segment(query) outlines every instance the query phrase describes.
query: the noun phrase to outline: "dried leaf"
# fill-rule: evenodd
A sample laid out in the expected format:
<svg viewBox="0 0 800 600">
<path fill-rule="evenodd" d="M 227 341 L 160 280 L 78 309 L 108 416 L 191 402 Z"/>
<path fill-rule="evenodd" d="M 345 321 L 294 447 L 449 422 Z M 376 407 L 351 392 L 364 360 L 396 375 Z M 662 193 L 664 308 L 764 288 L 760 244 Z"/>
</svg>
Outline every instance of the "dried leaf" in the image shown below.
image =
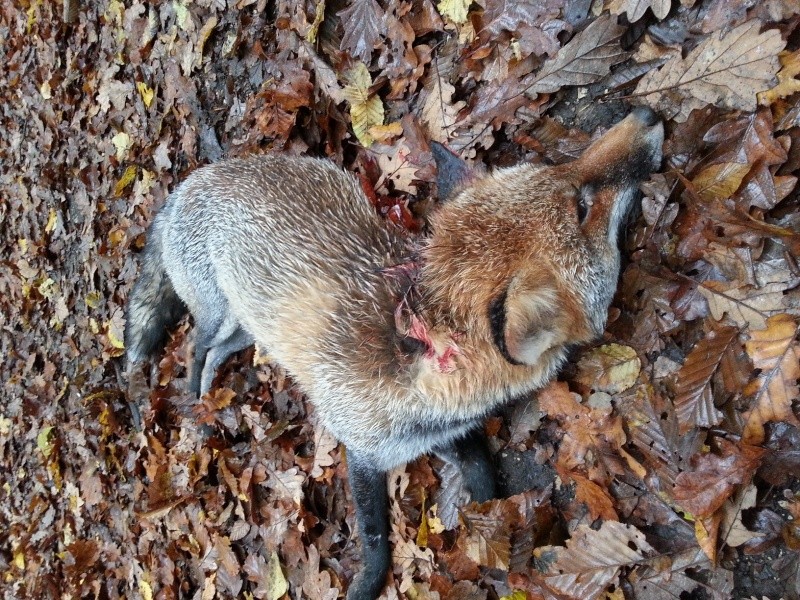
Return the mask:
<svg viewBox="0 0 800 600">
<path fill-rule="evenodd" d="M 795 318 L 787 314 L 781 314 L 769 317 L 764 330 L 750 330 L 751 339 L 745 343 L 746 349 L 759 373 L 746 388 L 745 392 L 754 396 L 755 406 L 745 415 L 746 421 L 744 439 L 747 443 L 760 444 L 764 438 L 764 424 L 770 421 L 785 421 L 795 425 L 800 425 L 792 410 L 792 402 L 799 397 L 798 382 L 800 378 L 800 345 L 796 339 L 798 330 Z"/>
<path fill-rule="evenodd" d="M 380 36 L 385 34 L 383 23 L 384 12 L 377 0 L 353 0 L 352 4 L 338 13 L 341 20 L 344 31 L 341 42 L 341 49 L 349 52 L 351 56 L 365 63 L 370 63 L 373 50 Z"/>
<path fill-rule="evenodd" d="M 641 362 L 633 348 L 618 344 L 608 344 L 593 349 L 583 355 L 578 364 L 579 371 L 576 379 L 592 390 L 616 394 L 626 390 L 633 386 L 637 379 L 641 368 Z"/>
<path fill-rule="evenodd" d="M 629 22 L 633 23 L 640 20 L 649 7 L 658 20 L 665 19 L 670 9 L 671 0 L 611 0 L 607 7 L 610 12 L 617 15 L 625 13 Z"/>
<path fill-rule="evenodd" d="M 696 344 L 686 358 L 676 377 L 677 382 L 674 403 L 679 425 L 679 433 L 684 434 L 695 426 L 712 427 L 720 422 L 722 415 L 714 406 L 710 382 L 721 361 L 724 354 L 737 338 L 738 330 L 732 327 L 721 327 L 713 330 Z"/>
<path fill-rule="evenodd" d="M 597 81 L 610 72 L 610 67 L 626 59 L 626 54 L 618 44 L 624 29 L 616 24 L 616 20 L 609 15 L 603 15 L 595 20 L 584 30 L 573 37 L 558 53 L 554 58 L 546 61 L 529 87 L 529 93 L 552 93 L 566 86 L 586 85 Z"/>
<path fill-rule="evenodd" d="M 438 9 L 441 14 L 455 24 L 463 24 L 467 19 L 468 9 L 472 2 L 471 0 L 441 0 L 437 6 Z"/>
<path fill-rule="evenodd" d="M 613 521 L 605 521 L 597 531 L 585 525 L 578 526 L 564 548 L 548 546 L 537 549 L 534 554 L 541 570 L 544 574 L 544 581 L 551 590 L 569 597 L 590 600 L 600 597 L 609 585 L 616 583 L 621 568 L 631 566 L 642 562 L 655 551 L 647 542 L 644 535 L 634 527 Z"/>
<path fill-rule="evenodd" d="M 362 63 L 358 63 L 348 73 L 348 84 L 344 90 L 344 94 L 350 105 L 351 120 L 354 132 L 360 143 L 367 148 L 375 141 L 369 133 L 370 128 L 384 124 L 384 107 L 380 97 L 369 92 L 372 84 L 372 79 L 366 66 Z"/>
<path fill-rule="evenodd" d="M 691 51 L 685 59 L 674 57 L 658 70 L 645 75 L 636 87 L 635 94 L 643 96 L 646 102 L 657 111 L 677 121 L 685 121 L 692 110 L 711 104 L 730 109 L 753 111 L 757 108 L 756 93 L 769 89 L 773 83 L 778 67 L 778 54 L 785 44 L 778 30 L 772 29 L 760 34 L 761 22 L 755 19 L 746 22 L 727 33 L 720 31 L 708 38 Z"/>
<path fill-rule="evenodd" d="M 739 447 L 728 440 L 719 439 L 720 453 L 706 452 L 692 457 L 692 470 L 684 471 L 677 476 L 672 492 L 675 499 L 684 509 L 696 517 L 709 517 L 721 507 L 733 491 L 736 485 L 749 481 L 758 466 L 765 450 L 754 446 L 746 445 Z"/>
<path fill-rule="evenodd" d="M 480 565 L 487 567 L 508 570 L 511 550 L 511 534 L 512 528 L 520 519 L 519 513 L 513 505 L 502 500 L 494 500 L 473 508 L 467 508 L 462 512 L 465 534 L 459 537 L 459 543 L 463 548 L 468 557 Z"/>
<path fill-rule="evenodd" d="M 779 58 L 781 66 L 781 70 L 777 72 L 778 84 L 774 87 L 758 94 L 759 104 L 767 106 L 772 105 L 778 98 L 785 98 L 799 91 L 800 91 L 800 80 L 796 79 L 797 75 L 800 74 L 800 50 L 793 52 L 781 52 Z"/>
</svg>

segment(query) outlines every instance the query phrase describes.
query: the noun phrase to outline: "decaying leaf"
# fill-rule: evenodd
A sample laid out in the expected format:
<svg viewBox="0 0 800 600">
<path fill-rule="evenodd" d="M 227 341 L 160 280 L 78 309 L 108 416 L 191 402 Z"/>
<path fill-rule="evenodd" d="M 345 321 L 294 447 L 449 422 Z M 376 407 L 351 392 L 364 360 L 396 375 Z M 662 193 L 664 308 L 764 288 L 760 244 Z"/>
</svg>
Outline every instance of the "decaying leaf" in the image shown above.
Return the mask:
<svg viewBox="0 0 800 600">
<path fill-rule="evenodd" d="M 800 375 L 800 345 L 796 339 L 798 331 L 796 319 L 785 313 L 768 318 L 765 330 L 751 330 L 751 338 L 745 345 L 746 349 L 759 373 L 746 388 L 746 392 L 754 396 L 754 407 L 745 415 L 746 421 L 744 439 L 749 443 L 758 444 L 762 442 L 764 437 L 763 425 L 770 421 L 785 421 L 795 425 L 800 425 L 792 410 L 792 402 L 799 397 L 798 382 Z"/>
<path fill-rule="evenodd" d="M 757 108 L 756 95 L 772 86 L 779 66 L 777 55 L 786 45 L 777 29 L 770 29 L 760 34 L 761 24 L 757 19 L 746 22 L 727 33 L 720 31 L 706 39 L 688 54 L 685 59 L 674 57 L 658 70 L 645 75 L 637 86 L 635 93 L 644 97 L 645 101 L 656 110 L 678 121 L 685 121 L 692 110 L 711 104 L 726 108 L 753 111 Z"/>
<path fill-rule="evenodd" d="M 364 63 L 358 63 L 348 74 L 348 84 L 344 90 L 344 94 L 350 105 L 350 113 L 354 132 L 360 143 L 366 147 L 370 146 L 374 141 L 369 132 L 370 128 L 383 124 L 384 118 L 384 108 L 382 100 L 378 95 L 369 93 L 372 82 L 371 76 Z"/>
<path fill-rule="evenodd" d="M 585 85 L 595 82 L 607 74 L 612 66 L 626 59 L 626 54 L 619 45 L 619 39 L 624 29 L 616 24 L 615 19 L 608 15 L 604 15 L 594 21 L 583 31 L 578 34 L 563 47 L 554 58 L 545 62 L 528 89 L 529 93 L 551 93 L 565 86 L 574 86 Z"/>
<path fill-rule="evenodd" d="M 714 405 L 710 381 L 725 353 L 738 336 L 738 331 L 732 327 L 723 327 L 713 330 L 696 344 L 687 356 L 683 365 L 676 375 L 676 393 L 674 402 L 680 433 L 684 434 L 695 426 L 712 427 L 720 422 L 722 415 Z"/>
<path fill-rule="evenodd" d="M 621 569 L 641 563 L 655 551 L 647 542 L 643 533 L 638 531 L 635 527 L 612 521 L 604 521 L 599 530 L 594 530 L 585 525 L 578 526 L 564 548 L 557 548 L 550 546 L 537 549 L 534 553 L 544 577 L 545 584 L 554 591 L 572 598 L 579 598 L 589 600 L 600 597 L 609 585 L 616 583 Z"/>
<path fill-rule="evenodd" d="M 634 385 L 640 372 L 641 362 L 633 348 L 618 344 L 607 344 L 594 349 L 584 354 L 579 362 L 577 380 L 593 390 L 614 394 L 627 390 Z"/>
<path fill-rule="evenodd" d="M 664 19 L 670 11 L 671 0 L 612 0 L 606 7 L 614 14 L 621 14 L 625 13 L 630 22 L 635 22 L 642 18 L 649 7 L 658 19 Z"/>
<path fill-rule="evenodd" d="M 344 30 L 344 34 L 341 41 L 341 48 L 347 51 L 355 58 L 364 63 L 369 63 L 374 48 L 379 38 L 385 32 L 382 20 L 384 12 L 377 0 L 354 0 L 349 7 L 339 12 Z"/>
<path fill-rule="evenodd" d="M 755 446 L 745 445 L 740 447 L 722 438 L 719 442 L 720 450 L 719 454 L 707 452 L 695 456 L 692 460 L 692 470 L 680 473 L 676 479 L 672 494 L 676 501 L 687 511 L 696 517 L 706 517 L 711 515 L 722 506 L 737 484 L 748 482 L 755 471 L 765 451 Z"/>
</svg>

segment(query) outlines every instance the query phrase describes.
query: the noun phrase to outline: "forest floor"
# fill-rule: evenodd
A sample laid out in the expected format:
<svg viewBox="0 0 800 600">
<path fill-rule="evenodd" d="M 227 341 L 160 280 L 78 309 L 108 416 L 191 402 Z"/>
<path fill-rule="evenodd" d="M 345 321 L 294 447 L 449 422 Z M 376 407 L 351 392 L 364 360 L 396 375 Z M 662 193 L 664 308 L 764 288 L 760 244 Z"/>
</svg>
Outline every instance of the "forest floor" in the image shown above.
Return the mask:
<svg viewBox="0 0 800 600">
<path fill-rule="evenodd" d="M 445 143 L 468 162 L 495 168 L 520 162 L 567 163 L 635 105 L 651 105 L 665 122 L 664 165 L 643 185 L 642 205 L 625 230 L 623 271 L 603 339 L 577 352 L 557 381 L 487 420 L 486 430 L 510 497 L 458 507 L 459 479 L 444 462 L 426 457 L 389 474 L 393 573 L 383 597 L 418 600 L 587 598 L 644 599 L 800 598 L 800 423 L 796 417 L 800 371 L 800 195 L 796 187 L 800 153 L 800 4 L 795 0 L 475 0 L 320 0 L 0 1 L 0 564 L 2 598 L 300 598 L 332 600 L 342 596 L 360 563 L 342 447 L 315 422 L 313 408 L 281 368 L 255 363 L 252 348 L 227 363 L 212 392 L 199 403 L 185 392 L 192 323 L 183 321 L 153 369 L 137 425 L 123 365 L 125 310 L 149 223 L 173 187 L 196 167 L 225 157 L 277 152 L 323 156 L 359 175 L 379 214 L 416 235 L 436 189 L 429 139 Z M 211 425 L 213 437 L 201 437 L 199 424 Z"/>
</svg>

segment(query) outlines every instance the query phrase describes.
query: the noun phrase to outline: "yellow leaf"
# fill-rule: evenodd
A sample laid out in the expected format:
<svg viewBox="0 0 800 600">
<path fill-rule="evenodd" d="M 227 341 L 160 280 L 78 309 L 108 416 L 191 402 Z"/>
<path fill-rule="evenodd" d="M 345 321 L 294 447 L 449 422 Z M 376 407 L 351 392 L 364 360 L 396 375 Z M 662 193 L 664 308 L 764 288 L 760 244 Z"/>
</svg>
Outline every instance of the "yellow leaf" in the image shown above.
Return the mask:
<svg viewBox="0 0 800 600">
<path fill-rule="evenodd" d="M 48 221 L 45 228 L 45 232 L 49 233 L 54 230 L 57 223 L 57 214 L 55 210 L 51 209 L 49 213 Z"/>
<path fill-rule="evenodd" d="M 42 453 L 43 453 L 45 457 L 48 457 L 52 451 L 52 444 L 50 440 L 50 434 L 53 428 L 52 426 L 47 426 L 42 428 L 37 436 L 37 446 Z"/>
<path fill-rule="evenodd" d="M 129 165 L 115 186 L 114 193 L 116 197 L 122 196 L 123 192 L 135 179 L 137 172 L 137 167 L 134 165 Z"/>
<path fill-rule="evenodd" d="M 374 142 L 374 138 L 369 134 L 369 129 L 383 124 L 384 116 L 384 108 L 380 97 L 370 94 L 369 88 L 372 84 L 372 79 L 366 66 L 362 63 L 357 63 L 355 67 L 349 71 L 347 78 L 349 82 L 344 89 L 345 98 L 350 102 L 350 110 L 351 120 L 354 132 L 360 143 L 366 147 L 370 146 Z"/>
<path fill-rule="evenodd" d="M 758 94 L 758 99 L 760 104 L 766 106 L 770 105 L 777 99 L 787 97 L 799 91 L 800 91 L 800 80 L 795 78 L 800 72 L 800 50 L 793 52 L 784 51 L 780 53 L 779 57 L 782 69 L 776 74 L 779 82 L 775 87 Z"/>
<path fill-rule="evenodd" d="M 749 164 L 735 163 L 722 163 L 713 165 L 705 169 L 696 176 L 693 181 L 697 194 L 705 201 L 728 198 L 734 194 L 751 168 Z"/>
<path fill-rule="evenodd" d="M 96 308 L 100 304 L 101 296 L 99 292 L 95 291 L 86 295 L 85 301 L 86 305 L 90 308 Z"/>
<path fill-rule="evenodd" d="M 288 584 L 281 568 L 277 553 L 273 551 L 270 557 L 268 568 L 266 585 L 267 591 L 267 598 L 270 600 L 277 600 L 283 596 L 288 590 Z"/>
<path fill-rule="evenodd" d="M 326 5 L 325 0 L 321 0 L 316 4 L 315 13 L 315 17 L 305 37 L 308 42 L 312 44 L 316 43 L 316 38 L 319 26 L 323 20 Z"/>
<path fill-rule="evenodd" d="M 369 128 L 368 133 L 375 141 L 383 143 L 402 134 L 403 130 L 401 123 L 396 121 L 396 122 L 383 125 L 376 125 Z"/>
<path fill-rule="evenodd" d="M 641 368 L 641 363 L 634 349 L 628 346 L 617 344 L 607 344 L 594 349 L 586 353 L 579 362 L 577 379 L 589 388 L 611 394 L 619 393 L 628 389 L 633 386 L 637 379 Z"/>
<path fill-rule="evenodd" d="M 527 600 L 527 593 L 522 590 L 513 590 L 512 594 L 501 597 L 500 600 Z"/>
<path fill-rule="evenodd" d="M 142 578 L 140 578 L 138 584 L 139 591 L 142 596 L 144 600 L 153 600 L 153 591 L 151 586 L 149 582 Z"/>
<path fill-rule="evenodd" d="M 452 22 L 456 24 L 463 24 L 467 19 L 468 9 L 473 0 L 442 0 L 437 6 L 440 13 Z"/>
<path fill-rule="evenodd" d="M 132 145 L 131 137 L 126 133 L 121 131 L 111 138 L 112 143 L 116 150 L 116 157 L 118 161 L 122 161 L 124 159 Z"/>
<path fill-rule="evenodd" d="M 124 343 L 118 334 L 114 325 L 111 321 L 106 323 L 107 330 L 107 334 L 109 341 L 114 348 L 120 349 L 124 349 Z"/>
<path fill-rule="evenodd" d="M 48 80 L 42 83 L 40 89 L 40 93 L 43 99 L 48 100 L 52 97 L 52 91 Z"/>
<path fill-rule="evenodd" d="M 154 96 L 154 89 L 150 87 L 144 82 L 136 82 L 136 87 L 146 107 L 148 108 L 151 106 Z"/>
<path fill-rule="evenodd" d="M 25 558 L 22 549 L 18 547 L 14 550 L 13 555 L 13 564 L 20 570 L 25 570 Z"/>
</svg>

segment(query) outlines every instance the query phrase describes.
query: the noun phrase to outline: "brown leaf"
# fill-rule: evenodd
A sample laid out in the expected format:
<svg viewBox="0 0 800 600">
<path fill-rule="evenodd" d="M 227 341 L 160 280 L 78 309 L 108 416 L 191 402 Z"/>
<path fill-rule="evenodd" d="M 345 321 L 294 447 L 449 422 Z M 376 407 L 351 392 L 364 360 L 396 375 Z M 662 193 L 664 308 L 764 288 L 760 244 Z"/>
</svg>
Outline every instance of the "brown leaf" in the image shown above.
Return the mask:
<svg viewBox="0 0 800 600">
<path fill-rule="evenodd" d="M 665 18 L 669 12 L 670 8 L 671 0 L 611 0 L 607 7 L 612 14 L 621 14 L 626 13 L 628 21 L 632 23 L 638 21 L 644 15 L 649 7 L 655 16 L 660 20 Z"/>
<path fill-rule="evenodd" d="M 706 452 L 692 457 L 692 470 L 684 471 L 677 476 L 672 492 L 674 498 L 684 509 L 696 517 L 710 516 L 721 507 L 733 491 L 736 485 L 749 481 L 766 450 L 746 444 L 740 447 L 724 439 L 719 439 L 720 454 Z"/>
<path fill-rule="evenodd" d="M 467 507 L 462 513 L 464 528 L 459 538 L 459 544 L 469 558 L 482 566 L 509 570 L 511 547 L 511 530 L 520 522 L 520 514 L 514 505 L 504 500 L 494 500 L 475 507 Z"/>
<path fill-rule="evenodd" d="M 603 15 L 595 20 L 584 30 L 573 37 L 558 53 L 554 58 L 546 61 L 535 77 L 529 88 L 529 92 L 538 93 L 552 93 L 566 86 L 586 85 L 595 82 L 607 74 L 612 66 L 624 60 L 627 54 L 619 46 L 619 39 L 624 31 L 610 15 Z"/>
<path fill-rule="evenodd" d="M 757 108 L 756 94 L 770 88 L 779 66 L 777 56 L 785 44 L 778 30 L 774 28 L 760 34 L 761 22 L 757 20 L 750 20 L 726 34 L 720 31 L 705 40 L 689 53 L 685 59 L 676 57 L 667 62 L 660 70 L 651 72 L 641 79 L 634 93 L 644 96 L 646 102 L 657 111 L 677 121 L 685 121 L 692 110 L 711 104 L 730 109 L 753 111 Z"/>
<path fill-rule="evenodd" d="M 568 25 L 564 22 L 556 20 L 563 5 L 563 0 L 524 0 L 516 2 L 507 2 L 503 0 L 487 0 L 484 12 L 485 25 L 481 34 L 483 38 L 494 41 L 505 32 L 513 33 L 520 46 L 520 53 L 523 58 L 533 53 L 538 56 L 545 54 L 552 55 L 559 49 L 560 45 L 557 35 Z"/>
<path fill-rule="evenodd" d="M 723 326 L 712 330 L 696 344 L 686 358 L 683 365 L 676 375 L 676 393 L 674 401 L 679 427 L 679 431 L 682 435 L 695 426 L 710 427 L 719 424 L 722 414 L 715 408 L 710 385 L 711 379 L 717 369 L 724 354 L 737 337 L 738 332 L 736 328 Z"/>
<path fill-rule="evenodd" d="M 344 31 L 341 42 L 341 49 L 349 52 L 351 56 L 358 59 L 367 64 L 371 62 L 372 53 L 379 38 L 385 34 L 382 20 L 385 13 L 376 0 L 354 0 L 350 6 L 337 13 L 341 20 Z"/>
<path fill-rule="evenodd" d="M 798 330 L 795 318 L 787 314 L 778 314 L 767 319 L 765 330 L 750 330 L 751 339 L 745 344 L 747 352 L 760 372 L 756 378 L 751 381 L 745 391 L 755 396 L 755 405 L 746 415 L 744 438 L 748 443 L 761 443 L 764 438 L 764 423 L 771 421 L 785 421 L 795 425 L 800 425 L 792 410 L 792 401 L 796 400 L 800 394 L 797 381 L 800 377 L 800 346 L 796 339 Z"/>
<path fill-rule="evenodd" d="M 549 546 L 537 549 L 534 553 L 547 586 L 556 592 L 574 598 L 589 600 L 599 597 L 609 585 L 616 582 L 621 568 L 641 563 L 656 551 L 647 543 L 644 534 L 634 527 L 613 521 L 605 521 L 597 531 L 585 525 L 580 524 L 566 544 L 566 548 Z"/>
</svg>

